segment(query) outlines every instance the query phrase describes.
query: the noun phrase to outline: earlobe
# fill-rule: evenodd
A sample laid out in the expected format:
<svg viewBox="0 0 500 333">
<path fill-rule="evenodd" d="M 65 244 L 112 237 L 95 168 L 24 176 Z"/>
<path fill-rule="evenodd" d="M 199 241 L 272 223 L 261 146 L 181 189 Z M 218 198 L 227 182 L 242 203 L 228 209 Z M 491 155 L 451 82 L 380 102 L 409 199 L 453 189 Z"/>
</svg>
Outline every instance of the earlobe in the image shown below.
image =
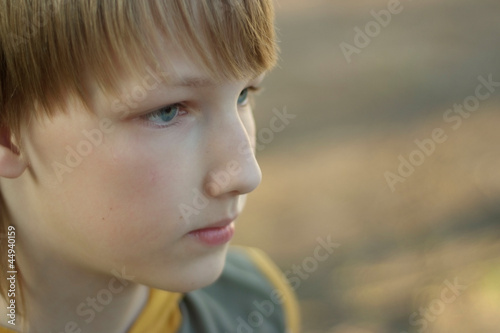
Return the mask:
<svg viewBox="0 0 500 333">
<path fill-rule="evenodd" d="M 19 150 L 16 146 L 12 141 L 11 137 L 11 133 L 9 129 L 5 127 L 0 127 L 0 177 L 9 178 L 16 178 L 20 176 L 24 171 L 28 165 L 20 153 Z"/>
</svg>

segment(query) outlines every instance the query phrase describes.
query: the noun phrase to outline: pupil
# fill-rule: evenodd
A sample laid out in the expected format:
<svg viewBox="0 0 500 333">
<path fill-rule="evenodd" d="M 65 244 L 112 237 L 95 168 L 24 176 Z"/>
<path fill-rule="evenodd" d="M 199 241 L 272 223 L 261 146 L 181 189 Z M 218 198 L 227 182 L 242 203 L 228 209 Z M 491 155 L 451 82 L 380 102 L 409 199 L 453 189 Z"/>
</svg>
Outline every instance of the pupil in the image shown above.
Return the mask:
<svg viewBox="0 0 500 333">
<path fill-rule="evenodd" d="M 175 116 L 176 112 L 177 109 L 172 107 L 167 107 L 169 108 L 165 108 L 161 114 L 162 115 L 161 117 L 163 121 L 167 121 L 172 119 Z"/>
</svg>

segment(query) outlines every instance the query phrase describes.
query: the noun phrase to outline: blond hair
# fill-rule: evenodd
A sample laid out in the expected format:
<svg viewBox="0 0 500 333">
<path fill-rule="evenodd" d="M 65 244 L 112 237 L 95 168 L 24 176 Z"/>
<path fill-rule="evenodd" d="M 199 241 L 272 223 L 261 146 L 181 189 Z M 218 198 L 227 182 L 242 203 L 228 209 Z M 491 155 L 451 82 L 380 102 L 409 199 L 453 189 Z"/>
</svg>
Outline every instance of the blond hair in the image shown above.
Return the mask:
<svg viewBox="0 0 500 333">
<path fill-rule="evenodd" d="M 155 47 L 164 38 L 181 47 L 186 54 L 196 55 L 194 60 L 215 79 L 231 78 L 235 79 L 254 74 L 258 75 L 274 66 L 277 57 L 272 0 L 107 0 L 103 1 L 91 0 L 0 0 L 0 127 L 9 128 L 14 138 L 19 139 L 21 127 L 32 117 L 51 115 L 61 108 L 61 102 L 69 95 L 75 95 L 85 102 L 86 91 L 83 78 L 91 77 L 107 92 L 116 88 L 123 70 L 131 74 L 148 65 L 156 65 L 161 62 L 155 58 Z M 0 292 L 3 298 L 7 297 L 6 268 L 7 242 L 3 237 L 0 241 L 1 270 L 0 275 Z M 9 224 L 8 211 L 4 204 L 0 192 L 0 231 L 4 235 Z"/>
</svg>

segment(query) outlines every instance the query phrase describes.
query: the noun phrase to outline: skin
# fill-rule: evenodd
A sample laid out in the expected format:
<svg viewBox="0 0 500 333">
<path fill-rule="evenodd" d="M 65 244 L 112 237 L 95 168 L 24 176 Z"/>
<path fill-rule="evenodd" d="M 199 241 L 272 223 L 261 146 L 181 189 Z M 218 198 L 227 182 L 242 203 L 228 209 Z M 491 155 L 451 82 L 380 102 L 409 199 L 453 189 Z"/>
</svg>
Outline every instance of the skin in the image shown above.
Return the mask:
<svg viewBox="0 0 500 333">
<path fill-rule="evenodd" d="M 187 81 L 189 77 L 198 78 L 197 83 L 185 86 L 165 81 L 147 90 L 147 97 L 134 100 L 124 113 L 125 96 L 144 83 L 139 80 L 124 81 L 121 96 L 106 95 L 94 85 L 91 102 L 93 113 L 86 112 L 77 100 L 69 98 L 65 107 L 66 111 L 48 119 L 35 120 L 23 129 L 21 154 L 8 141 L 9 133 L 3 129 L 0 151 L 0 186 L 16 229 L 16 259 L 24 279 L 23 289 L 30 318 L 31 332 L 63 332 L 67 321 L 75 321 L 83 332 L 124 332 L 139 314 L 147 299 L 148 286 L 171 291 L 184 292 L 203 287 L 215 281 L 223 269 L 228 245 L 208 246 L 187 233 L 225 219 L 237 217 L 243 207 L 245 195 L 257 187 L 261 180 L 261 174 L 252 149 L 255 145 L 255 128 L 250 103 L 237 103 L 246 87 L 258 85 L 262 77 L 212 82 L 203 69 L 185 57 L 169 52 L 169 63 L 160 70 L 176 81 Z M 125 272 L 128 283 L 100 313 L 88 323 L 76 311 L 78 305 L 108 287 L 114 271 Z M 102 141 L 69 172 L 57 173 L 54 168 L 55 162 L 65 165 L 69 145 L 74 149 L 85 139 L 82 130 L 99 129 L 104 118 L 107 125 Z M 169 126 L 148 115 L 154 110 L 175 103 L 181 103 L 180 111 Z M 192 206 L 196 193 L 203 193 L 207 203 L 197 214 L 181 214 L 180 205 Z M 238 169 L 225 184 L 217 183 L 216 175 L 228 171 L 229 161 Z M 0 310 L 2 324 L 7 327 L 5 309 L 3 305 Z"/>
</svg>

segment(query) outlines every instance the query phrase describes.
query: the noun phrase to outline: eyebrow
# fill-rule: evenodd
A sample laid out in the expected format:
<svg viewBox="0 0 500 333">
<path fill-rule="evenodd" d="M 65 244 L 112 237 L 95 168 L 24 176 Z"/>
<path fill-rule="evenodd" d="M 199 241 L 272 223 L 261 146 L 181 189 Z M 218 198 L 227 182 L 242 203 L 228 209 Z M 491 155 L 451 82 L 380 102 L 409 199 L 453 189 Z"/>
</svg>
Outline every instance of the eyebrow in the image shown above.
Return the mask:
<svg viewBox="0 0 500 333">
<path fill-rule="evenodd" d="M 212 80 L 212 79 L 200 77 L 184 77 L 184 78 L 177 80 L 172 81 L 169 85 L 173 86 L 184 87 L 203 87 L 212 86 L 216 85 L 215 81 Z"/>
<path fill-rule="evenodd" d="M 195 88 L 202 87 L 208 87 L 217 85 L 217 82 L 210 78 L 204 77 L 196 77 L 186 76 L 188 77 L 183 77 L 176 80 L 175 79 L 170 82 L 169 81 L 169 86 L 178 87 L 191 87 Z M 259 78 L 262 74 L 260 75 L 255 77 L 250 80 L 255 80 Z"/>
</svg>

